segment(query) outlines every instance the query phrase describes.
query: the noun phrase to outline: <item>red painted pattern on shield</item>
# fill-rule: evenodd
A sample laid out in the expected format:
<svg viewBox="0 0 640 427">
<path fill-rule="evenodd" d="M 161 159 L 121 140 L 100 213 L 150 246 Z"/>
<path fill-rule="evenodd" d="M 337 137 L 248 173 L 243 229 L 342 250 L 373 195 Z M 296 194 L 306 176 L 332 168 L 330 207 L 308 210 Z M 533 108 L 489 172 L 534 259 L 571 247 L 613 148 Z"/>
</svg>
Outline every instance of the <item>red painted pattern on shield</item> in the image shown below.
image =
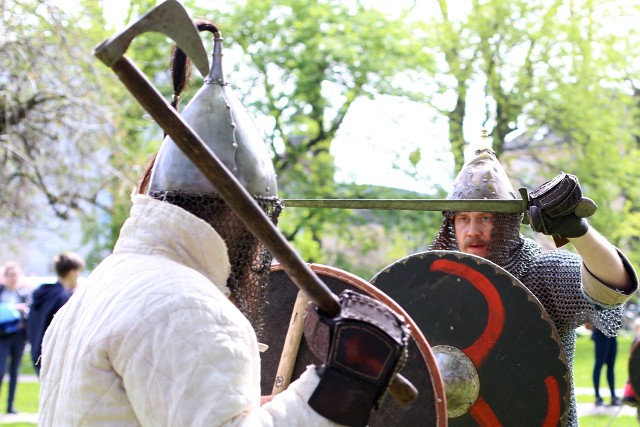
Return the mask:
<svg viewBox="0 0 640 427">
<path fill-rule="evenodd" d="M 505 317 L 504 307 L 499 294 L 493 285 L 484 275 L 473 269 L 469 266 L 461 263 L 449 260 L 441 259 L 433 262 L 430 267 L 430 271 L 439 271 L 459 276 L 469 281 L 484 297 L 488 305 L 488 319 L 486 328 L 479 338 L 470 346 L 462 350 L 471 360 L 478 369 L 481 365 L 499 338 L 503 329 Z"/>
<path fill-rule="evenodd" d="M 544 427 L 553 427 L 557 426 L 558 420 L 560 417 L 560 396 L 559 385 L 557 379 L 549 375 L 545 380 L 545 385 L 547 390 L 548 400 L 548 407 L 546 416 L 544 421 L 542 425 Z"/>
<path fill-rule="evenodd" d="M 462 350 L 472 361 L 476 368 L 480 367 L 502 333 L 505 318 L 504 307 L 499 294 L 491 282 L 482 274 L 467 265 L 453 261 L 441 259 L 433 262 L 430 267 L 430 271 L 438 271 L 459 276 L 470 282 L 484 297 L 488 305 L 488 319 L 486 328 L 479 338 L 470 346 Z M 477 400 L 468 411 L 480 427 L 501 427 L 502 425 L 493 411 L 480 395 Z"/>
<path fill-rule="evenodd" d="M 480 427 L 501 427 L 502 425 L 491 408 L 484 400 L 480 395 L 477 400 L 474 404 L 469 410 L 470 415 L 471 415 Z"/>
</svg>

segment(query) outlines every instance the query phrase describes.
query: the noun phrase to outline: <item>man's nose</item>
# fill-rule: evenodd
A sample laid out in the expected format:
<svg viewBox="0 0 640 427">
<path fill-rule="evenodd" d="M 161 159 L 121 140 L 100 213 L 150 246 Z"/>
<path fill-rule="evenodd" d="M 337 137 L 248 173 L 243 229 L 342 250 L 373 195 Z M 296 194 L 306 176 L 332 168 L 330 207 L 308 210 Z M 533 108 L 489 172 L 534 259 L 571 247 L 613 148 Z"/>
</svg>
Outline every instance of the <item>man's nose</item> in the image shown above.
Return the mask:
<svg viewBox="0 0 640 427">
<path fill-rule="evenodd" d="M 467 234 L 471 236 L 477 236 L 481 234 L 480 227 L 480 225 L 478 221 L 474 219 L 473 218 L 470 222 Z"/>
</svg>

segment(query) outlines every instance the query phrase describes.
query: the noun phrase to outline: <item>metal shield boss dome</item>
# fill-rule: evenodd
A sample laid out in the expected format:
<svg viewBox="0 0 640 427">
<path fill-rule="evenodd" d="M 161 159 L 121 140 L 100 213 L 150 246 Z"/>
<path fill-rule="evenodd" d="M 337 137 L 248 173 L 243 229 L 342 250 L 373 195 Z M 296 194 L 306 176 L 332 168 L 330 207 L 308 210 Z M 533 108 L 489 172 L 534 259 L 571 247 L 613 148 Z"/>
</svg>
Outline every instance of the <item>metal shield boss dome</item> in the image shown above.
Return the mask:
<svg viewBox="0 0 640 427">
<path fill-rule="evenodd" d="M 210 71 L 205 83 L 182 112 L 183 118 L 252 196 L 277 196 L 277 187 L 275 170 L 267 148 L 258 130 L 246 109 L 225 81 L 222 69 L 222 39 L 219 33 L 215 33 L 213 58 Z M 217 190 L 180 149 L 169 135 L 164 141 L 156 158 L 149 186 L 149 191 L 174 191 L 193 194 L 218 194 Z"/>
<path fill-rule="evenodd" d="M 453 188 L 446 198 L 450 199 L 514 199 L 519 198 L 518 193 L 514 190 L 506 173 L 503 167 L 492 150 L 488 148 L 483 148 L 475 152 L 475 157 L 466 162 L 458 174 L 454 182 Z"/>
</svg>

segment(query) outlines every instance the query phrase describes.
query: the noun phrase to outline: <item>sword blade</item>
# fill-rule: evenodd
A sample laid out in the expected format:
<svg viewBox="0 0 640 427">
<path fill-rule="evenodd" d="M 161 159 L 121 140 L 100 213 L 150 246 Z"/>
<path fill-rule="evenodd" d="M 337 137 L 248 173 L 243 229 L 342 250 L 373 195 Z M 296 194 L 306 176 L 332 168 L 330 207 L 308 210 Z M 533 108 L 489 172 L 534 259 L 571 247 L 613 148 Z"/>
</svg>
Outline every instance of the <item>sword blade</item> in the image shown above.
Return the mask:
<svg viewBox="0 0 640 427">
<path fill-rule="evenodd" d="M 525 213 L 527 207 L 526 201 L 521 199 L 471 199 L 461 200 L 439 199 L 284 199 L 285 207 L 326 208 L 347 209 L 390 210 L 438 211 L 475 212 Z"/>
</svg>

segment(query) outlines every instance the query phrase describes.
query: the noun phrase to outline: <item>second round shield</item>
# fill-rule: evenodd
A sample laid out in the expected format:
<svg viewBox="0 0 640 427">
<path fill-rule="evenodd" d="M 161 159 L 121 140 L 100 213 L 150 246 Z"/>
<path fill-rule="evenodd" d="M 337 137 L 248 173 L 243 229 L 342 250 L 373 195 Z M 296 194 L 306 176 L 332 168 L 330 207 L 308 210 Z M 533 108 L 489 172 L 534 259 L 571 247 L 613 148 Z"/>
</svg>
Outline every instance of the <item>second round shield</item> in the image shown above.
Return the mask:
<svg viewBox="0 0 640 427">
<path fill-rule="evenodd" d="M 469 357 L 476 369 L 480 384 L 479 395 L 469 410 L 448 420 L 449 426 L 562 426 L 568 407 L 569 384 L 566 358 L 556 329 L 543 307 L 524 285 L 500 267 L 482 258 L 453 251 L 428 251 L 401 259 L 379 272 L 372 280 L 373 284 L 403 307 L 416 323 L 434 350 L 439 346 L 456 348 Z"/>
<path fill-rule="evenodd" d="M 443 384 L 438 372 L 433 353 L 419 329 L 402 308 L 373 286 L 357 276 L 333 267 L 310 263 L 311 268 L 333 293 L 338 294 L 344 290 L 348 289 L 368 295 L 385 303 L 392 309 L 404 316 L 411 329 L 411 337 L 408 348 L 408 358 L 400 372 L 418 389 L 419 395 L 410 407 L 402 407 L 391 396 L 387 396 L 381 408 L 372 412 L 369 427 L 409 426 L 436 427 L 445 427 L 447 420 Z M 261 354 L 261 388 L 263 396 L 271 394 L 277 374 L 277 370 L 285 342 L 298 289 L 280 266 L 274 266 L 266 290 L 265 302 L 262 308 L 264 326 L 259 337 L 260 342 L 268 346 L 267 350 Z M 293 370 L 292 381 L 299 377 L 308 365 L 322 363 L 312 354 L 303 336 Z"/>
</svg>

